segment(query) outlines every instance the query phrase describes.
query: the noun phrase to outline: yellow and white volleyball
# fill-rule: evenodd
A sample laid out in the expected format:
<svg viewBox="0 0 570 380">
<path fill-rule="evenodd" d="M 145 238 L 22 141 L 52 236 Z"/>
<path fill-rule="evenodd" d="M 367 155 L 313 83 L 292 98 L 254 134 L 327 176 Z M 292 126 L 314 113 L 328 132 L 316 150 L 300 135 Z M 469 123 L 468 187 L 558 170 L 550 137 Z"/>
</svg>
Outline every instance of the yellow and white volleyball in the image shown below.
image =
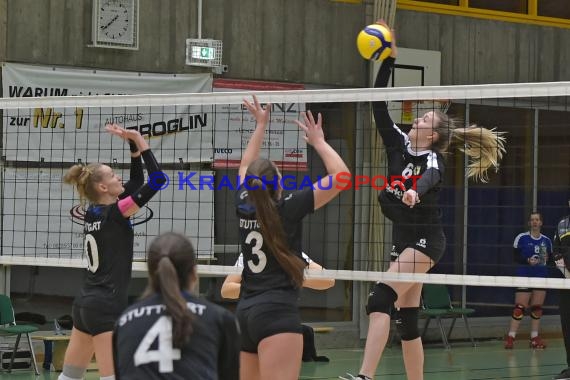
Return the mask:
<svg viewBox="0 0 570 380">
<path fill-rule="evenodd" d="M 365 27 L 357 36 L 357 48 L 362 57 L 368 60 L 383 60 L 391 55 L 391 51 L 392 35 L 389 29 L 382 25 L 377 24 L 373 24 Z"/>
</svg>

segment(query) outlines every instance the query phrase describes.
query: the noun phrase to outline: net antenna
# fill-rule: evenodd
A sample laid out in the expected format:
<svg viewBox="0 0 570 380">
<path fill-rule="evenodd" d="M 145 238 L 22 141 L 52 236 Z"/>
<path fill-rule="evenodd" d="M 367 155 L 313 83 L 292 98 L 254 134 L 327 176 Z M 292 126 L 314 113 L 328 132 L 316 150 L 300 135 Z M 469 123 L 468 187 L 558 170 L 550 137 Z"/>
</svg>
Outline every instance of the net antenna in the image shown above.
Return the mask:
<svg viewBox="0 0 570 380">
<path fill-rule="evenodd" d="M 395 25 L 395 17 L 397 5 L 397 0 L 374 0 L 374 15 L 375 19 L 374 21 L 382 19 L 393 29 Z"/>
</svg>

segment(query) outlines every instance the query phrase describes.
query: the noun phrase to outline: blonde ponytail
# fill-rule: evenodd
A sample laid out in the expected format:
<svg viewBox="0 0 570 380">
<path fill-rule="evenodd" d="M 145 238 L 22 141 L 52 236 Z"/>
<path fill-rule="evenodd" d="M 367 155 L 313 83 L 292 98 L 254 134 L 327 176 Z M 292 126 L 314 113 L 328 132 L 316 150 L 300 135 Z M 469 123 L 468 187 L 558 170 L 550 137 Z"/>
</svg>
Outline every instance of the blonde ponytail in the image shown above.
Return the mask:
<svg viewBox="0 0 570 380">
<path fill-rule="evenodd" d="M 96 163 L 91 163 L 93 164 L 85 165 L 77 164 L 68 169 L 63 178 L 64 183 L 76 186 L 78 192 L 80 197 L 81 203 L 85 203 L 85 199 L 96 203 L 98 195 L 94 185 L 102 180 L 102 176 L 99 170 L 102 164 Z"/>
<path fill-rule="evenodd" d="M 434 110 L 435 114 L 439 122 L 434 131 L 440 136 L 433 144 L 431 148 L 441 153 L 446 153 L 449 147 L 455 147 L 467 155 L 469 159 L 467 170 L 467 174 L 468 178 L 473 178 L 482 182 L 488 182 L 488 169 L 492 167 L 498 170 L 500 161 L 506 151 L 505 147 L 506 139 L 504 136 L 505 132 L 501 132 L 494 129 L 488 129 L 472 125 L 465 128 L 459 119 L 450 117 L 446 114 L 438 110 Z"/>
<path fill-rule="evenodd" d="M 452 130 L 451 136 L 453 144 L 456 144 L 457 148 L 468 156 L 469 162 L 467 168 L 467 174 L 468 178 L 473 178 L 482 182 L 488 182 L 488 169 L 492 167 L 498 170 L 500 161 L 506 151 L 505 147 L 506 139 L 504 136 L 505 132 L 500 132 L 495 129 L 487 129 L 473 125 L 466 128 L 457 128 Z"/>
</svg>

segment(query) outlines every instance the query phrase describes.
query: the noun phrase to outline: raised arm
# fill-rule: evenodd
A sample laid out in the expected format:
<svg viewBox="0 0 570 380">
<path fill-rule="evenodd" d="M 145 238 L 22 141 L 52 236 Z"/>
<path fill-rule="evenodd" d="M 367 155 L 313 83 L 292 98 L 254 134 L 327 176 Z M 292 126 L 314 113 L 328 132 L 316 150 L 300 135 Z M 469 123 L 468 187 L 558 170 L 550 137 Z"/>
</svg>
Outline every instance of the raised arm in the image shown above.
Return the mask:
<svg viewBox="0 0 570 380">
<path fill-rule="evenodd" d="M 141 154 L 135 141 L 129 138 L 126 140 L 128 141 L 131 154 L 131 160 L 130 173 L 128 182 L 124 186 L 125 190 L 120 196 L 119 194 L 119 199 L 122 199 L 133 193 L 144 184 L 144 175 Z M 137 130 L 132 132 L 141 135 Z"/>
<path fill-rule="evenodd" d="M 244 99 L 244 105 L 248 110 L 256 119 L 256 128 L 249 141 L 245 151 L 244 152 L 241 160 L 238 174 L 239 174 L 240 181 L 239 185 L 244 182 L 245 176 L 249 165 L 258 158 L 265 133 L 266 128 L 269 122 L 271 104 L 267 104 L 265 107 L 260 104 L 256 96 L 253 94 L 253 103 L 250 102 Z"/>
<path fill-rule="evenodd" d="M 374 118 L 377 129 L 382 138 L 383 142 L 386 147 L 403 147 L 405 142 L 406 136 L 395 124 L 391 118 L 388 111 L 387 104 L 385 101 L 372 102 Z M 388 86 L 388 82 L 393 70 L 394 65 L 397 54 L 396 37 L 395 32 L 392 28 L 392 52 L 390 56 L 383 61 L 377 74 L 374 86 L 376 88 L 384 88 Z M 382 21 L 378 20 L 377 23 L 382 25 L 389 29 L 388 25 Z"/>
<path fill-rule="evenodd" d="M 319 112 L 317 122 L 310 111 L 301 113 L 302 121 L 295 121 L 298 125 L 305 133 L 304 139 L 308 144 L 312 145 L 315 150 L 323 162 L 327 171 L 327 176 L 313 185 L 314 191 L 314 209 L 316 210 L 325 205 L 340 193 L 344 188 L 339 180 L 340 175 L 350 175 L 349 169 L 338 153 L 325 141 L 324 134 L 322 130 L 322 116 Z"/>
<path fill-rule="evenodd" d="M 162 187 L 167 180 L 159 165 L 147 142 L 137 131 L 124 129 L 116 125 L 110 125 L 105 128 L 110 133 L 125 139 L 132 140 L 140 152 L 146 167 L 149 177 L 149 181 L 141 186 L 131 194 L 122 199 L 119 199 L 118 204 L 120 210 L 123 216 L 128 217 L 133 215 L 153 197 Z"/>
</svg>

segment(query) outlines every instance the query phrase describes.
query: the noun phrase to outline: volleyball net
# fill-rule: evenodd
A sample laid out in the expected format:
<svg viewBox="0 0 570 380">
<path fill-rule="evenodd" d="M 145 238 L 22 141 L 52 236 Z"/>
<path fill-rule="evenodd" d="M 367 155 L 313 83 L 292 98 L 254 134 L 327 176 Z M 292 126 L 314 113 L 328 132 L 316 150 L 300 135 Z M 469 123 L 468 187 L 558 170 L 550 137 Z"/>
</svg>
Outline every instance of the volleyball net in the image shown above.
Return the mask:
<svg viewBox="0 0 570 380">
<path fill-rule="evenodd" d="M 108 164 L 126 180 L 129 175 L 130 153 L 125 142 L 106 133 L 102 127 L 110 122 L 138 130 L 146 138 L 170 181 L 132 220 L 135 233 L 135 270 L 145 270 L 145 252 L 151 240 L 162 232 L 177 231 L 191 238 L 196 247 L 202 276 L 221 276 L 239 271 L 233 266 L 239 254 L 238 227 L 234 201 L 240 159 L 256 123 L 241 103 L 255 94 L 262 103 L 271 103 L 271 119 L 261 154 L 274 160 L 282 171 L 284 192 L 301 189 L 326 174 L 322 161 L 305 141 L 294 121 L 306 110 L 323 114 L 325 138 L 341 155 L 351 170 L 348 189 L 325 207 L 304 219 L 303 251 L 327 270 L 312 272 L 307 275 L 353 281 L 395 280 L 475 286 L 550 288 L 570 288 L 570 284 L 555 267 L 549 267 L 547 278 L 515 277 L 518 265 L 513 258 L 513 241 L 519 233 L 527 231 L 530 211 L 539 211 L 543 218 L 542 233 L 552 239 L 557 222 L 569 213 L 570 183 L 570 82 L 551 83 L 323 90 L 248 90 L 146 95 L 67 96 L 62 93 L 42 93 L 43 97 L 30 97 L 14 92 L 0 100 L 2 112 L 1 245 L 0 264 L 17 265 L 86 267 L 83 249 L 83 217 L 85 210 L 73 188 L 61 182 L 66 170 L 75 163 L 99 162 Z M 488 184 L 466 180 L 467 159 L 462 153 L 452 152 L 446 156 L 446 170 L 440 193 L 442 220 L 447 238 L 445 256 L 429 274 L 386 274 L 392 243 L 392 225 L 380 212 L 376 196 L 383 183 L 377 180 L 387 173 L 384 148 L 372 120 L 370 101 L 388 100 L 392 119 L 406 132 L 416 118 L 435 108 L 466 122 L 506 132 L 507 151 L 497 172 L 491 172 Z"/>
</svg>

